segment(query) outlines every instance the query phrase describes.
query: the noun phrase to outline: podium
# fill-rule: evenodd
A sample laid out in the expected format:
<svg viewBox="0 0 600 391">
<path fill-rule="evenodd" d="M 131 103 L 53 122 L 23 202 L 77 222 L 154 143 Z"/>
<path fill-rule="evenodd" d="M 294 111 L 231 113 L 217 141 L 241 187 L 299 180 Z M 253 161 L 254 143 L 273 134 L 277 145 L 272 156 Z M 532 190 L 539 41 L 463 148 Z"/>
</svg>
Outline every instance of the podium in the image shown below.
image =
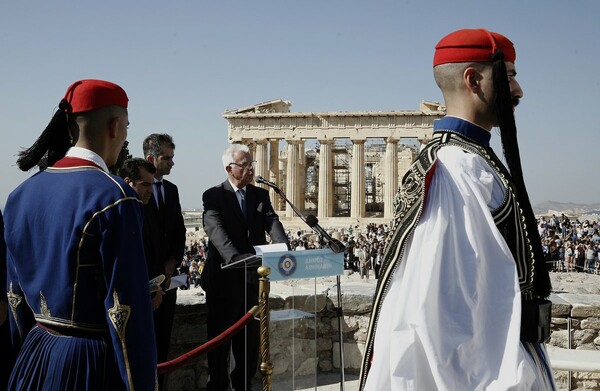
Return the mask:
<svg viewBox="0 0 600 391">
<path fill-rule="evenodd" d="M 317 285 L 317 278 L 342 275 L 344 268 L 343 252 L 337 255 L 327 248 L 316 250 L 305 250 L 289 252 L 271 252 L 263 253 L 263 265 L 271 268 L 270 280 L 277 284 L 277 289 L 285 292 L 287 297 L 284 302 L 283 309 L 271 310 L 271 344 L 278 343 L 271 349 L 274 353 L 271 357 L 273 364 L 273 383 L 278 385 L 273 389 L 282 390 L 291 390 L 312 388 L 316 389 L 320 362 L 333 364 L 331 353 L 333 330 L 329 321 L 322 323 L 319 314 L 327 305 L 327 296 L 323 292 L 327 287 Z"/>
<path fill-rule="evenodd" d="M 317 285 L 317 278 L 342 275 L 344 268 L 343 253 L 334 254 L 330 249 L 288 251 L 285 244 L 255 246 L 256 255 L 222 267 L 223 269 L 232 268 L 246 268 L 246 282 L 259 265 L 263 266 L 261 272 L 265 273 L 264 266 L 269 268 L 268 279 L 262 277 L 260 283 L 272 281 L 278 290 L 286 297 L 281 300 L 271 298 L 274 308 L 268 312 L 265 320 L 261 319 L 261 373 L 269 372 L 269 379 L 275 390 L 291 390 L 316 388 L 320 362 L 332 365 L 333 328 L 331 324 L 332 319 L 320 319 L 319 313 L 327 306 L 327 297 L 323 292 L 327 287 Z M 246 298 L 246 303 L 253 303 L 252 299 Z M 330 370 L 325 366 L 322 370 Z M 267 359 L 265 363 L 265 348 Z"/>
</svg>

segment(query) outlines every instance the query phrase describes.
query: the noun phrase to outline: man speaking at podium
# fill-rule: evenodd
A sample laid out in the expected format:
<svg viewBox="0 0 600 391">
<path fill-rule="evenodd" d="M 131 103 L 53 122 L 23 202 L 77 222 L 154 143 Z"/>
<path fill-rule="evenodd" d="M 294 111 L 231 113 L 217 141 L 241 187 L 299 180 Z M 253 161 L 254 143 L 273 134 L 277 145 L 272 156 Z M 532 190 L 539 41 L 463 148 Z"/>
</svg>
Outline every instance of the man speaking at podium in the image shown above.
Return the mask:
<svg viewBox="0 0 600 391">
<path fill-rule="evenodd" d="M 246 258 L 254 253 L 253 246 L 267 244 L 266 232 L 270 237 L 272 243 L 285 243 L 289 245 L 284 229 L 272 207 L 268 191 L 250 184 L 254 178 L 254 164 L 248 147 L 240 144 L 233 144 L 224 151 L 222 158 L 223 166 L 227 174 L 227 180 L 220 184 L 209 189 L 203 194 L 203 204 L 204 208 L 203 221 L 204 229 L 209 238 L 207 260 L 201 276 L 201 286 L 206 291 L 207 313 L 207 332 L 209 341 L 237 321 L 253 306 L 258 303 L 258 276 L 254 267 L 246 273 L 243 265 L 234 268 L 222 269 L 221 265 L 230 263 Z M 239 333 L 229 342 L 223 344 L 208 354 L 209 378 L 207 390 L 228 390 L 229 380 L 228 360 L 231 348 L 236 365 L 231 373 L 231 382 L 235 391 L 251 390 L 251 380 L 256 372 L 258 364 L 259 332 L 259 324 L 255 320 L 247 326 L 245 333 Z"/>
</svg>

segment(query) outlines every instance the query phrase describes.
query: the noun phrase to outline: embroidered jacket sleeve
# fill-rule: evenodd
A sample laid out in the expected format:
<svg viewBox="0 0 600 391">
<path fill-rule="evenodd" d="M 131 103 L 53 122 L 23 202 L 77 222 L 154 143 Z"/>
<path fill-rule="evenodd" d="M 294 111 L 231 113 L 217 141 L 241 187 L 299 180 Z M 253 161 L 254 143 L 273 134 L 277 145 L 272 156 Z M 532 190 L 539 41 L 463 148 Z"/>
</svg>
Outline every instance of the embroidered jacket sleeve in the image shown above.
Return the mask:
<svg viewBox="0 0 600 391">
<path fill-rule="evenodd" d="M 15 268 L 11 253 L 7 251 L 6 257 L 8 293 L 7 291 L 8 305 L 8 316 L 10 324 L 11 340 L 15 356 L 20 349 L 29 331 L 35 323 L 34 315 L 30 308 L 26 303 Z"/>
<path fill-rule="evenodd" d="M 144 390 L 151 390 L 155 389 L 157 359 L 155 341 L 152 326 L 153 322 L 148 283 L 149 278 L 146 271 L 142 238 L 142 210 L 137 200 L 131 196 L 108 209 L 98 219 L 97 224 L 102 238 L 100 250 L 104 264 L 103 266 L 104 276 L 107 286 L 107 294 L 104 302 L 107 313 L 107 319 L 115 353 L 122 379 L 129 389 Z"/>
</svg>

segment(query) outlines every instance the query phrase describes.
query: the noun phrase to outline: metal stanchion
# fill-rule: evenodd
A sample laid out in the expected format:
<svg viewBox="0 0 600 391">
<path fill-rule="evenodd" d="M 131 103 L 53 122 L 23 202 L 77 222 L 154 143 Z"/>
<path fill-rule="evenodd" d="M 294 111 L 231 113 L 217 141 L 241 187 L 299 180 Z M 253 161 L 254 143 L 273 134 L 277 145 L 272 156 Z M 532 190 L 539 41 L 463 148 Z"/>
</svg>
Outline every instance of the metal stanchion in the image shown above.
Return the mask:
<svg viewBox="0 0 600 391">
<path fill-rule="evenodd" d="M 260 369 L 262 376 L 262 391 L 271 391 L 271 378 L 273 370 L 273 365 L 270 361 L 269 323 L 270 317 L 269 299 L 270 287 L 270 283 L 268 276 L 271 272 L 270 268 L 266 266 L 261 266 L 257 269 L 260 276 L 259 285 L 260 326 L 260 348 L 261 360 Z"/>
<path fill-rule="evenodd" d="M 343 337 L 342 322 L 343 316 L 341 291 L 340 276 L 338 275 L 336 279 L 337 287 L 337 296 L 338 306 L 336 309 L 336 314 L 338 318 L 339 339 L 340 347 L 339 351 L 340 357 L 341 380 L 340 381 L 340 390 L 344 391 L 345 377 L 344 351 L 343 345 L 344 343 Z"/>
<path fill-rule="evenodd" d="M 568 321 L 568 349 L 572 349 L 572 319 L 570 315 L 569 314 Z M 570 391 L 572 390 L 572 372 L 570 369 L 568 372 L 568 388 L 566 388 Z"/>
</svg>

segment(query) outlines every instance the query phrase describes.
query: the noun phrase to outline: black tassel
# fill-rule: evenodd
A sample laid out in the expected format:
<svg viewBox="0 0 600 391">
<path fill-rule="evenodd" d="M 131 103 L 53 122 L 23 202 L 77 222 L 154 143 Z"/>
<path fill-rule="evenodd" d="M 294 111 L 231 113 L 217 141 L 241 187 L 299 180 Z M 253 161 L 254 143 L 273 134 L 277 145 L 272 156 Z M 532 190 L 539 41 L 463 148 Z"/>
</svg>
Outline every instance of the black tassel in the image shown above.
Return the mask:
<svg viewBox="0 0 600 391">
<path fill-rule="evenodd" d="M 517 132 L 512 104 L 512 100 L 503 53 L 498 49 L 492 58 L 493 64 L 493 81 L 495 88 L 495 103 L 498 120 L 498 124 L 500 128 L 503 151 L 512 180 L 516 190 L 517 196 L 527 227 L 526 233 L 533 249 L 535 274 L 534 279 L 534 289 L 538 297 L 546 298 L 550 295 L 551 285 L 548 268 L 543 253 L 541 240 L 537 227 L 537 223 L 524 182 L 517 137 Z"/>
<path fill-rule="evenodd" d="M 60 109 L 54 114 L 51 120 L 45 129 L 32 146 L 18 153 L 17 166 L 23 171 L 28 171 L 36 165 L 42 170 L 64 157 L 66 153 L 71 146 L 71 140 L 68 129 L 67 109 L 71 109 L 69 103 L 63 100 L 59 106 Z"/>
</svg>

